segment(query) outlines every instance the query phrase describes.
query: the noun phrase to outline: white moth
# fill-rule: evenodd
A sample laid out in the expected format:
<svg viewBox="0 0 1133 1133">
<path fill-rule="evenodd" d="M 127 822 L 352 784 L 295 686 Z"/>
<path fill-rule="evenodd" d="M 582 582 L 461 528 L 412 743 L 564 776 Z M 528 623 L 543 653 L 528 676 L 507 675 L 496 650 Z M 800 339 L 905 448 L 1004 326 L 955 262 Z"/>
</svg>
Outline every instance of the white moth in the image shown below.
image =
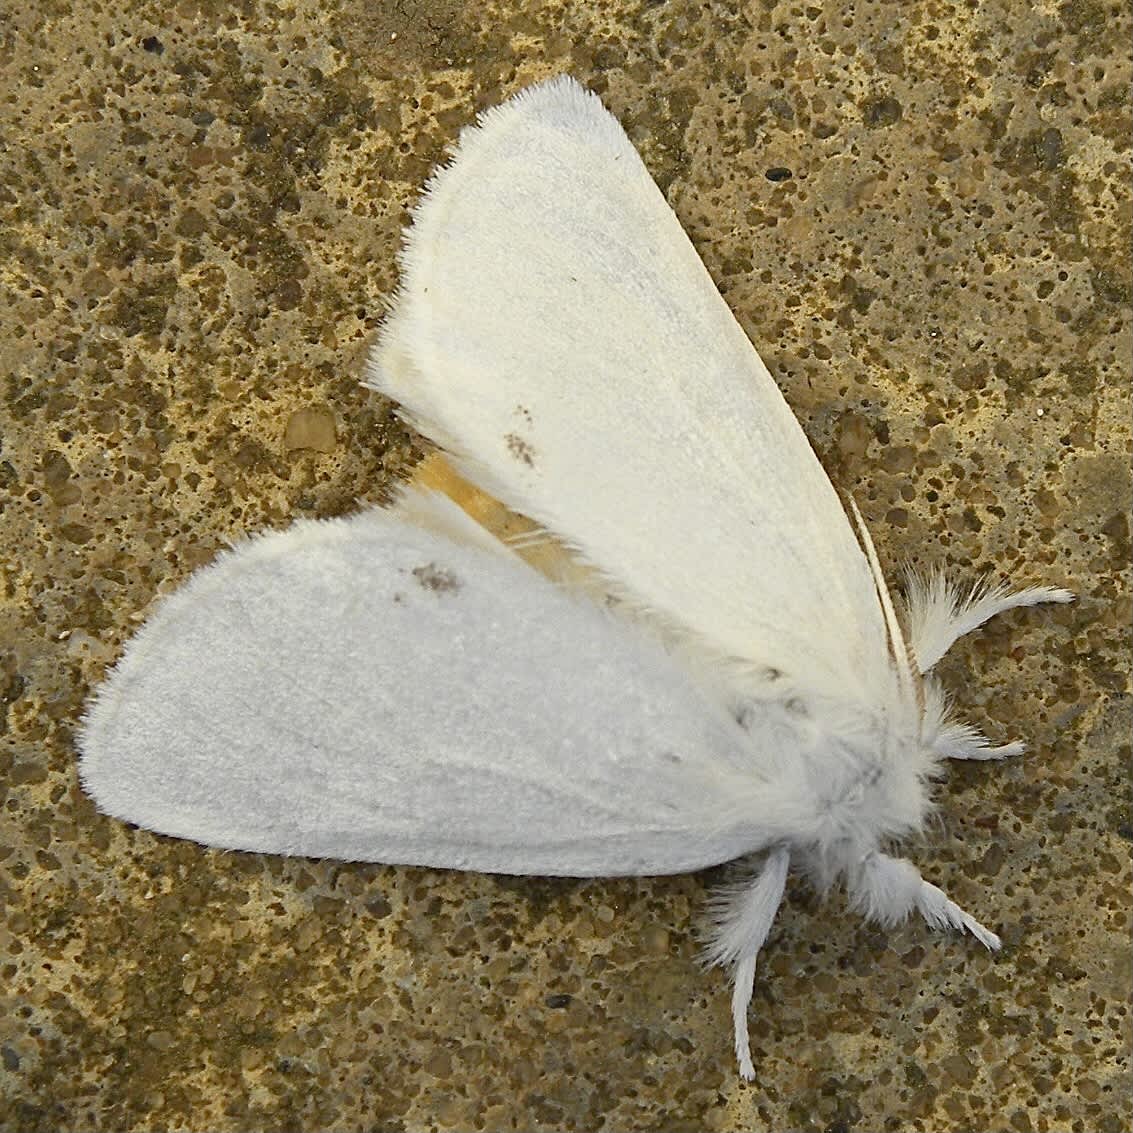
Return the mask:
<svg viewBox="0 0 1133 1133">
<path fill-rule="evenodd" d="M 621 128 L 594 97 L 566 76 L 534 87 L 480 117 L 429 184 L 405 243 L 400 295 L 371 361 L 368 384 L 397 400 L 413 425 L 447 451 L 465 475 L 566 542 L 619 601 L 616 614 L 545 579 L 445 498 L 411 489 L 390 508 L 255 538 L 203 570 L 156 610 L 92 702 L 80 737 L 82 782 L 105 812 L 164 833 L 233 849 L 524 874 L 596 876 L 673 874 L 763 853 L 762 872 L 713 901 L 707 958 L 733 972 L 734 1046 L 744 1078 L 755 1076 L 745 1024 L 757 957 L 779 907 L 790 864 L 803 868 L 822 891 L 841 881 L 862 913 L 888 926 L 917 911 L 932 927 L 964 928 L 993 950 L 1000 940 L 884 847 L 922 829 L 943 759 L 997 759 L 1023 750 L 1017 742 L 997 747 L 951 716 L 931 670 L 956 640 L 1004 609 L 1072 599 L 1065 589 L 977 587 L 963 595 L 938 575 L 912 580 L 905 616 L 898 615 L 856 507 L 852 525 L 801 429 Z"/>
</svg>

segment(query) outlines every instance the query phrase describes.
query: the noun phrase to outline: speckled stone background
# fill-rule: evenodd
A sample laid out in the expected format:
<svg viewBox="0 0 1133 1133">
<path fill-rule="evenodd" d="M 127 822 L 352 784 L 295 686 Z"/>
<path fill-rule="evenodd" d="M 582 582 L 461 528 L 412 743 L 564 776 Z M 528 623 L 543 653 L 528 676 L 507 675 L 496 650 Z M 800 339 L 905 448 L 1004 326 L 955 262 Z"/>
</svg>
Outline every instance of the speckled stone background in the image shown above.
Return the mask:
<svg viewBox="0 0 1133 1133">
<path fill-rule="evenodd" d="M 1110 0 L 1026 3 L 518 2 L 8 0 L 0 12 L 0 424 L 2 823 L 0 839 L 0 1124 L 6 1130 L 716 1129 L 1114 1131 L 1130 1129 L 1129 517 L 1129 10 Z M 1006 940 L 1000 956 L 915 923 L 884 933 L 793 883 L 760 967 L 751 1019 L 760 1083 L 742 1086 L 732 1063 L 726 978 L 696 968 L 695 916 L 713 876 L 610 882 L 531 881 L 212 852 L 101 818 L 77 787 L 73 736 L 87 692 L 154 600 L 239 534 L 373 502 L 422 449 L 356 379 L 393 284 L 398 233 L 421 180 L 474 111 L 563 69 L 594 87 L 621 118 L 838 482 L 857 494 L 890 570 L 904 560 L 1075 588 L 1078 605 L 1012 613 L 958 647 L 945 672 L 969 718 L 996 737 L 1028 737 L 1032 752 L 1003 766 L 956 766 L 941 790 L 943 822 L 911 856 Z"/>
</svg>

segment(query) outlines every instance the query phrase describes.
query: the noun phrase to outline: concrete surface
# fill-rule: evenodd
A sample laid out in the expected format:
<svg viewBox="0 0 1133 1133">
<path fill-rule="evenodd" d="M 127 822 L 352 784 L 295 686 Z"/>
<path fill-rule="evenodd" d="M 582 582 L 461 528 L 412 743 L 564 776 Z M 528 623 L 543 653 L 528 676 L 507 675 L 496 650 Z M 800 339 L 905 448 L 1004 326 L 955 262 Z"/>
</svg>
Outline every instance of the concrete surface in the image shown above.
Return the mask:
<svg viewBox="0 0 1133 1133">
<path fill-rule="evenodd" d="M 0 1125 L 6 1130 L 704 1129 L 1113 1131 L 1130 1129 L 1129 463 L 1129 8 L 1118 3 L 597 3 L 178 2 L 11 0 L 0 15 L 0 544 L 4 577 L 0 613 L 0 894 Z M 1027 737 L 1031 753 L 1004 766 L 957 766 L 940 789 L 942 823 L 909 855 L 1007 942 L 1001 956 L 913 924 L 884 933 L 794 881 L 760 967 L 750 1021 L 760 1082 L 744 1087 L 732 1065 L 726 978 L 696 968 L 696 915 L 716 874 L 635 882 L 522 880 L 212 852 L 100 817 L 77 786 L 73 737 L 85 696 L 154 600 L 239 534 L 376 500 L 422 449 L 386 405 L 357 386 L 362 358 L 395 282 L 394 253 L 407 205 L 462 123 L 523 85 L 567 69 L 596 89 L 623 121 L 840 486 L 855 492 L 892 575 L 902 561 L 1075 588 L 1077 606 L 1012 613 L 958 648 L 945 673 L 967 717 L 997 737 Z"/>
</svg>

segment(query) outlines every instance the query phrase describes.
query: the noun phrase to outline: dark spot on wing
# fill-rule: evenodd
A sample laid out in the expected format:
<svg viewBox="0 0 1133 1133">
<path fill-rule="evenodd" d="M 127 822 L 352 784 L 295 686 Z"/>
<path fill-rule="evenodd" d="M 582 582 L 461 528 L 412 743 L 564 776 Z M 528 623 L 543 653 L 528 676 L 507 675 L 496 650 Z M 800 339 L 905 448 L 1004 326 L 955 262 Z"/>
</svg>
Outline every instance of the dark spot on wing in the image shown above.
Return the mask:
<svg viewBox="0 0 1133 1133">
<path fill-rule="evenodd" d="M 509 433 L 504 437 L 509 453 L 515 458 L 530 467 L 534 467 L 534 460 L 535 450 L 529 442 L 515 433 Z"/>
<path fill-rule="evenodd" d="M 461 581 L 453 572 L 434 563 L 429 563 L 412 570 L 412 574 L 422 588 L 439 593 L 454 592 L 460 589 L 462 585 Z"/>
<path fill-rule="evenodd" d="M 522 418 L 525 423 L 529 426 L 533 423 L 533 418 L 529 408 L 521 404 L 517 404 L 513 412 L 517 416 Z"/>
<path fill-rule="evenodd" d="M 753 725 L 755 716 L 755 705 L 750 701 L 741 701 L 732 706 L 732 714 L 737 723 L 745 730 L 750 730 Z"/>
</svg>

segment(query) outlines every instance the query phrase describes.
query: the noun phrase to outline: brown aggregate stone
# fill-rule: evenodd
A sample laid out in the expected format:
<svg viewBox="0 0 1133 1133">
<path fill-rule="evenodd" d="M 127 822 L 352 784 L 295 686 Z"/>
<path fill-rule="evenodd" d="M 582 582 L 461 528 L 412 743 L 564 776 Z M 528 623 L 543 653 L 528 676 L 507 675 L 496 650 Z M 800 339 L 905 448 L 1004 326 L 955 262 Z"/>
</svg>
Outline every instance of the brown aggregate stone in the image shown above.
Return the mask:
<svg viewBox="0 0 1133 1133">
<path fill-rule="evenodd" d="M 15 1130 L 481 1129 L 1122 1130 L 1133 1128 L 1130 1081 L 1130 376 L 1129 7 L 1116 2 L 911 4 L 497 2 L 12 0 L 0 18 L 0 1127 Z M 1077 606 L 1012 613 L 961 644 L 941 669 L 967 718 L 996 736 L 1027 738 L 1030 753 L 1004 766 L 955 766 L 940 790 L 941 823 L 910 856 L 1006 941 L 998 957 L 913 924 L 885 933 L 794 881 L 761 963 L 750 1020 L 759 1083 L 742 1086 L 732 1063 L 726 979 L 696 968 L 696 915 L 717 872 L 665 880 L 531 880 L 223 853 L 152 835 L 100 816 L 77 785 L 73 739 L 86 695 L 155 599 L 241 534 L 376 501 L 421 452 L 419 441 L 356 379 L 396 279 L 394 257 L 407 207 L 470 113 L 564 69 L 599 92 L 623 122 L 839 485 L 857 498 L 892 577 L 901 562 L 1071 586 Z"/>
</svg>

